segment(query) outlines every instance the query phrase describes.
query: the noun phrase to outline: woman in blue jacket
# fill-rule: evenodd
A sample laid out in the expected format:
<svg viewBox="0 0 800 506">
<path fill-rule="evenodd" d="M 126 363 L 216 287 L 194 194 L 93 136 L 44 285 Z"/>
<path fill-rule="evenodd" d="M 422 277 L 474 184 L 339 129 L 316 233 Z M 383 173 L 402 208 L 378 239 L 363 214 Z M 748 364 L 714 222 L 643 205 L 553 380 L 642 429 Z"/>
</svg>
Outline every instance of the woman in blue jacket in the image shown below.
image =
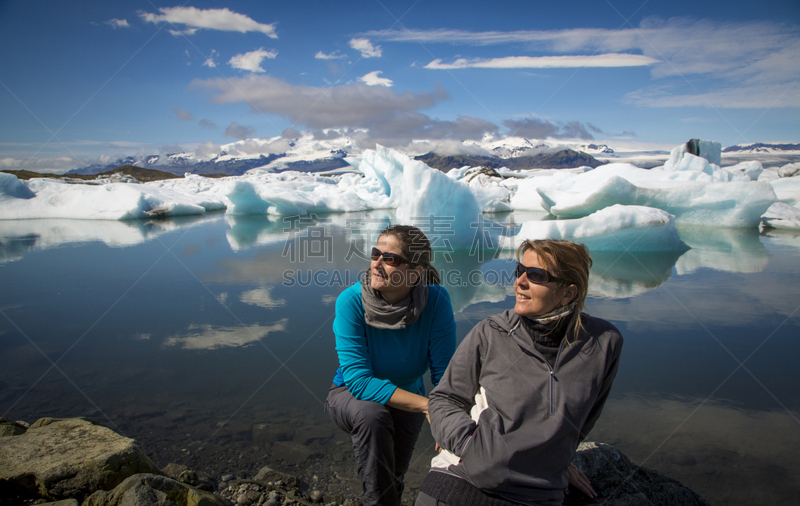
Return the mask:
<svg viewBox="0 0 800 506">
<path fill-rule="evenodd" d="M 396 225 L 383 230 L 371 255 L 372 261 L 362 282 L 347 289 L 338 297 L 333 327 L 340 366 L 336 373 L 326 401 L 326 409 L 337 426 L 351 435 L 358 474 L 364 489 L 364 506 L 378 505 L 389 506 L 400 505 L 404 485 L 403 480 L 418 436 L 428 411 L 428 400 L 425 396 L 423 375 L 430 368 L 432 384 L 437 385 L 454 352 L 456 343 L 456 326 L 448 293 L 439 284 L 439 274 L 431 264 L 431 246 L 425 235 L 416 227 Z"/>
</svg>

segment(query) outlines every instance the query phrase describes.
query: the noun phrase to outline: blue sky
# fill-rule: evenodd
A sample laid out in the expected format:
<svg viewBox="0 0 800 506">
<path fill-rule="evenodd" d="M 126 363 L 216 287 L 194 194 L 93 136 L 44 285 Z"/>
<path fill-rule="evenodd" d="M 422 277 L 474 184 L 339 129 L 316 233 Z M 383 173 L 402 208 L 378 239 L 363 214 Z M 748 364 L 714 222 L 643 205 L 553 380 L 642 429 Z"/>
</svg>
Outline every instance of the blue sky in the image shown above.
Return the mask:
<svg viewBox="0 0 800 506">
<path fill-rule="evenodd" d="M 291 135 L 294 130 L 312 132 L 320 138 L 349 134 L 364 148 L 379 143 L 401 149 L 414 139 L 432 139 L 443 147 L 485 135 L 606 143 L 616 147 L 667 149 L 694 137 L 716 140 L 724 145 L 758 142 L 800 142 L 800 2 L 773 0 L 758 3 L 710 1 L 550 1 L 438 2 L 371 0 L 342 2 L 189 1 L 185 3 L 14 0 L 0 4 L 0 168 L 60 171 L 125 155 L 187 151 L 212 152 L 222 144 L 243 138 Z"/>
</svg>

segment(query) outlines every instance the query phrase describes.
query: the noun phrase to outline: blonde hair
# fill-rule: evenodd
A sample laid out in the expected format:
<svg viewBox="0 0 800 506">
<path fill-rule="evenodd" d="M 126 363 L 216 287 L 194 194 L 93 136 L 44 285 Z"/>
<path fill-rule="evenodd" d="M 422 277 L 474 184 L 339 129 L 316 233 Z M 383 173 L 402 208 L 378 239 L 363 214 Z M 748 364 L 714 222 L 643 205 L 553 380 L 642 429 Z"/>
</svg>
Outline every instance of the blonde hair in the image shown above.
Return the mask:
<svg viewBox="0 0 800 506">
<path fill-rule="evenodd" d="M 516 253 L 516 257 L 519 262 L 526 251 L 533 250 L 538 257 L 540 262 L 545 269 L 554 276 L 562 279 L 564 286 L 575 285 L 577 289 L 577 296 L 573 299 L 575 307 L 567 329 L 571 328 L 576 339 L 583 328 L 581 316 L 588 290 L 589 271 L 592 264 L 592 260 L 586 247 L 582 244 L 561 240 L 546 239 L 544 240 L 527 240 L 521 244 Z"/>
<path fill-rule="evenodd" d="M 440 284 L 440 276 L 437 270 L 432 266 L 431 261 L 432 254 L 430 242 L 423 232 L 418 227 L 403 225 L 394 225 L 386 228 L 381 232 L 379 237 L 390 235 L 395 237 L 400 244 L 402 252 L 402 256 L 410 262 L 413 267 L 418 265 L 423 267 L 423 271 L 421 279 L 424 284 Z"/>
</svg>

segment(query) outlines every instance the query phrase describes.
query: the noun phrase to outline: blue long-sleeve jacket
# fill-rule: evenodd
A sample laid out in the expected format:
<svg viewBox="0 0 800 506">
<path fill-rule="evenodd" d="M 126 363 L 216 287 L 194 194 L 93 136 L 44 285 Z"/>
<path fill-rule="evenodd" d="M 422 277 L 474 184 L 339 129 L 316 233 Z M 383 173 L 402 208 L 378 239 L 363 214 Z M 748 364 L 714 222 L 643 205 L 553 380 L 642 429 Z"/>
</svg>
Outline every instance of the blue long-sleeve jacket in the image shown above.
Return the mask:
<svg viewBox="0 0 800 506">
<path fill-rule="evenodd" d="M 446 290 L 438 285 L 430 285 L 427 303 L 418 320 L 404 329 L 380 329 L 366 325 L 361 294 L 361 286 L 358 282 L 341 293 L 336 302 L 336 314 L 333 327 L 340 366 L 333 381 L 337 386 L 346 385 L 355 398 L 385 404 L 397 388 L 424 395 L 423 375 L 430 368 L 433 386 L 437 385 L 455 351 L 456 343 L 456 326 L 449 296 Z"/>
</svg>

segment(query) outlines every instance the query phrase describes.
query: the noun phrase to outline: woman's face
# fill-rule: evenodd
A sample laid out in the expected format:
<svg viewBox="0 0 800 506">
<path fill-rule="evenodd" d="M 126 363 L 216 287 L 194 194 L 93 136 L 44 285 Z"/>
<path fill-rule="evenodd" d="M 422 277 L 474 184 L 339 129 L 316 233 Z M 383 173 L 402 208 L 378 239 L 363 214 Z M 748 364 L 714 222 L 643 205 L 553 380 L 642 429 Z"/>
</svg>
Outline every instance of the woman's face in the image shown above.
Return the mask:
<svg viewBox="0 0 800 506">
<path fill-rule="evenodd" d="M 578 293 L 575 285 L 564 286 L 554 281 L 541 285 L 529 282 L 526 275 L 522 274 L 514 283 L 516 302 L 514 309 L 517 314 L 528 317 L 536 317 L 547 313 L 572 301 Z M 523 254 L 521 263 L 527 267 L 536 267 L 545 269 L 536 252 L 530 249 Z"/>
<path fill-rule="evenodd" d="M 381 259 L 371 261 L 370 270 L 370 284 L 373 289 L 380 292 L 384 299 L 391 303 L 400 301 L 408 295 L 421 274 L 422 266 L 413 267 L 407 263 L 403 263 L 397 266 L 390 266 Z M 385 253 L 391 253 L 404 256 L 401 245 L 397 238 L 392 235 L 383 235 L 377 240 L 376 248 Z"/>
</svg>

